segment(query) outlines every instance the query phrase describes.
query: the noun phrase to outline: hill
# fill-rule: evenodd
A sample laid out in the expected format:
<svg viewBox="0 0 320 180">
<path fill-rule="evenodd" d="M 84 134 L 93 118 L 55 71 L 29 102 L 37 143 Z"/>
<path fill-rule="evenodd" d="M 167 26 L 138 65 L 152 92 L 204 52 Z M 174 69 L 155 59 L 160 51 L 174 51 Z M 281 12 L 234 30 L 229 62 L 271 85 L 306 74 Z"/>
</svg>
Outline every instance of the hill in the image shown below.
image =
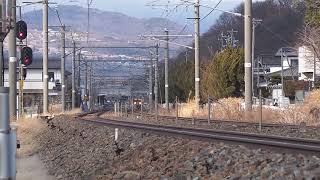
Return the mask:
<svg viewBox="0 0 320 180">
<path fill-rule="evenodd" d="M 136 40 L 138 35 L 148 33 L 164 33 L 164 28 L 166 27 L 173 31 L 178 31 L 182 29 L 182 26 L 176 23 L 164 18 L 158 18 L 142 19 L 131 17 L 121 13 L 114 12 L 102 11 L 98 9 L 90 9 L 90 32 L 94 36 L 98 36 L 101 40 L 111 38 L 121 41 Z M 87 32 L 87 9 L 79 6 L 69 5 L 61 5 L 56 8 L 59 12 L 62 22 L 67 25 L 72 27 L 72 31 L 73 30 L 80 32 Z M 22 18 L 28 23 L 30 28 L 42 30 L 42 10 L 36 10 L 25 13 Z M 60 25 L 59 20 L 57 17 L 56 12 L 51 9 L 49 11 L 49 25 Z"/>
</svg>

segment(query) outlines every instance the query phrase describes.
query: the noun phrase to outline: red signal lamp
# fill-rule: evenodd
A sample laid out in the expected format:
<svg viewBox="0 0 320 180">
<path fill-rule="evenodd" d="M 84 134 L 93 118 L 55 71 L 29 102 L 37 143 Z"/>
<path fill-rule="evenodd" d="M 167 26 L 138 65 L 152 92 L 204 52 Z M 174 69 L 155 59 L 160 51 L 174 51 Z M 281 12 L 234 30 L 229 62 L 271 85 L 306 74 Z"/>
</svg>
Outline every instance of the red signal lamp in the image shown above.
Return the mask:
<svg viewBox="0 0 320 180">
<path fill-rule="evenodd" d="M 27 26 L 26 22 L 22 21 L 18 21 L 16 24 L 16 32 L 17 30 L 16 34 L 17 38 L 22 41 L 22 40 L 26 39 L 27 35 Z"/>
<path fill-rule="evenodd" d="M 20 59 L 22 64 L 26 66 L 29 66 L 32 62 L 32 56 L 33 58 L 32 49 L 29 47 L 23 47 L 21 50 L 21 59 Z"/>
<path fill-rule="evenodd" d="M 28 65 L 30 65 L 30 61 L 31 62 L 29 57 L 24 57 L 23 64 L 27 66 Z"/>
</svg>

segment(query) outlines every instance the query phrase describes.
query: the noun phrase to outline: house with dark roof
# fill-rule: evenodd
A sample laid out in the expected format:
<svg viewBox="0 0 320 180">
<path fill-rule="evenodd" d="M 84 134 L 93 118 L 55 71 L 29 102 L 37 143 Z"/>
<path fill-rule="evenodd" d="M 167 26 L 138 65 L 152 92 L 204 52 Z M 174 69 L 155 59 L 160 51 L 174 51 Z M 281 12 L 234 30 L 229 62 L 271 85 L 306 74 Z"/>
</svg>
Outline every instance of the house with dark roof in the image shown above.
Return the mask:
<svg viewBox="0 0 320 180">
<path fill-rule="evenodd" d="M 295 48 L 287 47 L 282 47 L 284 48 L 280 48 L 274 55 L 261 55 L 260 57 L 262 66 L 269 70 L 267 72 L 267 73 L 271 73 L 279 71 L 281 71 L 283 65 L 283 70 L 291 68 L 297 68 L 299 64 L 298 57 L 298 52 Z"/>
<path fill-rule="evenodd" d="M 42 105 L 43 91 L 43 62 L 41 56 L 34 56 L 32 64 L 26 67 L 27 74 L 23 84 L 24 102 L 24 107 L 32 107 L 38 111 L 36 112 L 41 112 Z M 51 103 L 59 103 L 59 98 L 61 94 L 61 61 L 60 57 L 49 57 L 48 64 L 48 87 L 49 99 Z M 7 88 L 9 84 L 8 81 L 8 58 L 5 58 L 4 65 L 4 84 Z M 68 77 L 72 74 L 69 72 L 65 72 L 66 82 L 68 82 Z M 19 82 L 17 82 L 17 91 L 19 88 Z M 17 74 L 19 70 L 17 69 Z M 20 77 L 17 75 L 18 79 Z"/>
<path fill-rule="evenodd" d="M 282 47 L 274 54 L 264 55 L 260 55 L 258 59 L 254 65 L 254 87 L 266 87 L 270 88 L 272 92 L 272 97 L 273 101 L 278 103 L 284 106 L 285 97 L 283 97 L 282 88 L 281 83 L 275 86 L 268 83 L 268 79 L 272 76 L 279 76 L 283 75 L 285 79 L 289 79 L 298 80 L 299 74 L 298 68 L 299 66 L 298 50 L 294 48 L 290 47 Z M 259 82 L 257 79 L 259 76 Z M 257 94 L 256 88 L 255 89 Z"/>
</svg>

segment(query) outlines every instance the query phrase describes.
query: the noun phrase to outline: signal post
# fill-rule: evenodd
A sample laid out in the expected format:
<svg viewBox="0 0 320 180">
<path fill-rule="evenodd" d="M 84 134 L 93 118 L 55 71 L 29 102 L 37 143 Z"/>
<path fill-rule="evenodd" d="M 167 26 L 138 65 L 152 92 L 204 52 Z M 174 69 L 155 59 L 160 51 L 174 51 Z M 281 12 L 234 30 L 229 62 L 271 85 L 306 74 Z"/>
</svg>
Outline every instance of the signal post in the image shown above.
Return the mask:
<svg viewBox="0 0 320 180">
<path fill-rule="evenodd" d="M 23 40 L 27 38 L 27 24 L 23 21 L 21 20 L 16 23 L 16 36 L 18 40 L 20 40 L 19 48 L 20 50 L 19 70 L 19 105 L 18 103 L 19 109 L 18 107 L 19 113 L 19 118 L 22 118 L 23 116 L 24 111 L 23 110 L 23 97 L 24 81 L 27 75 L 27 71 L 26 67 L 30 65 L 32 63 L 33 53 L 31 48 L 23 45 Z"/>
</svg>

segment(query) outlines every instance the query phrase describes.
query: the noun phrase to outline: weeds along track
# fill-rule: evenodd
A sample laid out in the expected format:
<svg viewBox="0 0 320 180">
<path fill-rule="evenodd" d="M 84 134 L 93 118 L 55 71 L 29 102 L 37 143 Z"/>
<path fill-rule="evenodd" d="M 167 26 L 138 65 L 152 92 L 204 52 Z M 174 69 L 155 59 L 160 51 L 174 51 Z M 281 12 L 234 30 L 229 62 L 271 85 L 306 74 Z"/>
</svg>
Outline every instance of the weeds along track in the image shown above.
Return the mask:
<svg viewBox="0 0 320 180">
<path fill-rule="evenodd" d="M 198 124 L 205 124 L 224 123 L 230 123 L 236 125 L 242 126 L 246 126 L 251 125 L 249 126 L 254 126 L 258 127 L 260 124 L 256 122 L 239 121 L 225 120 L 209 119 L 211 120 L 201 118 L 183 117 L 179 117 L 163 115 L 158 115 L 158 120 L 163 120 L 176 123 L 177 120 L 179 124 L 180 123 L 184 123 L 193 124 L 191 123 Z M 315 128 L 320 128 L 320 126 L 308 126 L 303 124 L 299 125 L 293 124 L 283 123 L 285 124 L 275 123 L 268 123 L 262 122 L 262 126 L 265 127 L 282 127 L 284 126 L 292 128 L 298 129 L 302 127 Z M 150 119 L 155 120 L 155 115 L 153 114 L 147 113 L 143 114 L 139 113 L 134 113 L 134 116 L 141 116 Z M 129 114 L 127 115 L 131 115 L 133 114 Z"/>
<path fill-rule="evenodd" d="M 262 146 L 273 149 L 290 151 L 302 153 L 307 154 L 320 154 L 320 140 L 300 138 L 286 137 L 282 136 L 266 135 L 257 134 L 240 132 L 221 130 L 204 129 L 196 128 L 181 127 L 165 125 L 154 124 L 128 121 L 114 120 L 100 117 L 103 113 L 102 111 L 98 112 L 95 112 L 94 115 L 89 118 L 84 119 L 85 115 L 77 119 L 104 126 L 121 128 L 139 130 L 151 133 L 181 137 L 185 137 L 202 141 L 220 141 L 239 144 L 243 144 L 261 147 Z"/>
</svg>

